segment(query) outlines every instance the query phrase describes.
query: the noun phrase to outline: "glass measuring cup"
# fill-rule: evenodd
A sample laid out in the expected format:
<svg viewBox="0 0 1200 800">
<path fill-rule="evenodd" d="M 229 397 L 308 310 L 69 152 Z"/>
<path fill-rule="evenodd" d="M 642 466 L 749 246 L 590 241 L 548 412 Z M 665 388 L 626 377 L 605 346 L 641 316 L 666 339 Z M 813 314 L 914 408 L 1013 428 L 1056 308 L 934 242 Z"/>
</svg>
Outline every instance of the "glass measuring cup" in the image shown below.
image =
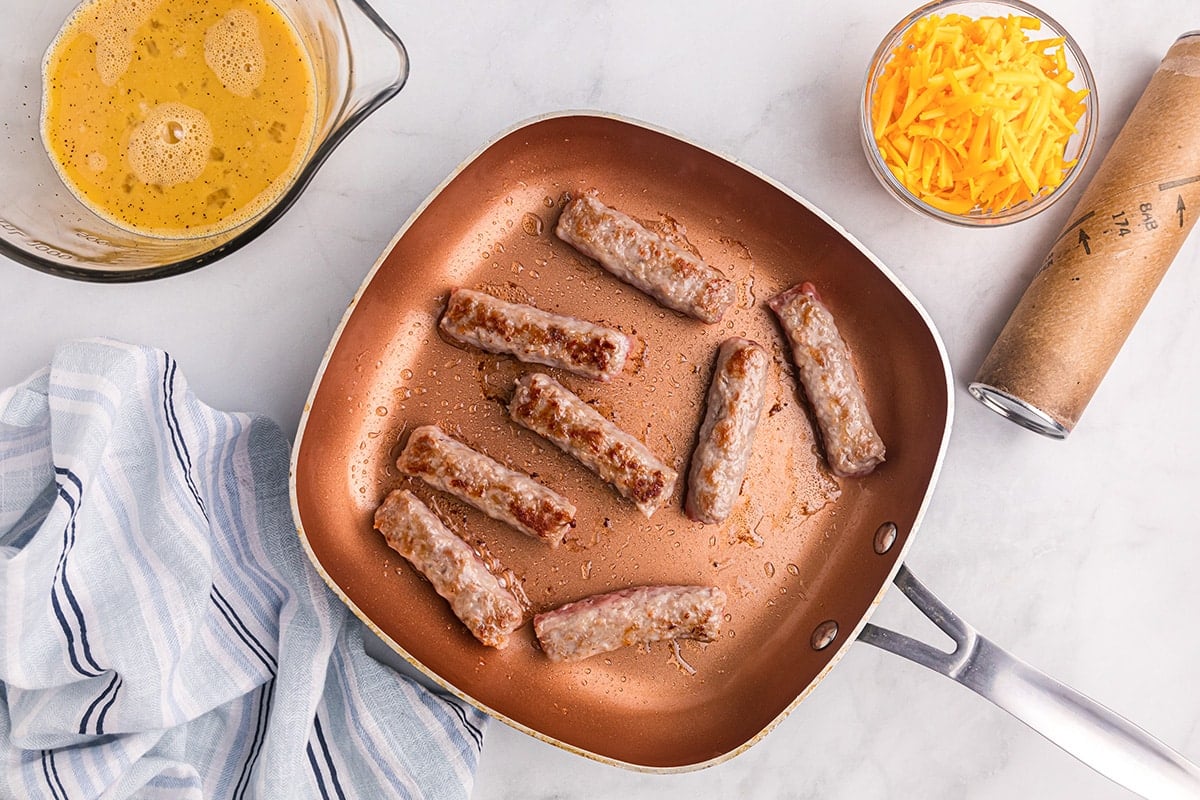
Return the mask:
<svg viewBox="0 0 1200 800">
<path fill-rule="evenodd" d="M 364 0 L 272 0 L 299 32 L 314 67 L 318 103 L 315 135 L 308 156 L 287 190 L 259 215 L 230 230 L 208 236 L 186 239 L 164 239 L 139 234 L 114 226 L 85 207 L 63 184 L 43 147 L 40 132 L 43 54 L 75 6 L 78 0 L 45 0 L 41 2 L 8 4 L 4 26 L 0 26 L 0 196 L 0 254 L 38 270 L 76 279 L 109 282 L 127 282 L 163 277 L 202 267 L 246 244 L 275 223 L 298 198 L 327 157 L 359 123 L 400 91 L 409 75 L 409 58 L 400 39 Z"/>
</svg>

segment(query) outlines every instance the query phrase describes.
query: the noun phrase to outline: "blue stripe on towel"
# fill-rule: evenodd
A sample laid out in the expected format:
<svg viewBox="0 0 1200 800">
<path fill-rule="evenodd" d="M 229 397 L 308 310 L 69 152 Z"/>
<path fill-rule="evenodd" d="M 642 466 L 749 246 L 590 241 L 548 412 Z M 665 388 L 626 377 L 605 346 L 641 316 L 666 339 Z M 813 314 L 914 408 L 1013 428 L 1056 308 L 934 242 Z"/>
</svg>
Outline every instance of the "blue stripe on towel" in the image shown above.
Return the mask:
<svg viewBox="0 0 1200 800">
<path fill-rule="evenodd" d="M 96 735 L 101 736 L 105 735 L 104 728 L 104 722 L 110 709 L 112 708 L 123 685 L 123 679 L 118 675 L 114 690 L 106 703 L 100 711 L 96 723 Z"/>
<path fill-rule="evenodd" d="M 306 749 L 308 760 L 314 775 L 318 787 L 323 800 L 330 800 L 324 777 L 322 773 L 313 749 L 311 742 L 309 742 Z"/>
<path fill-rule="evenodd" d="M 60 497 L 68 504 L 70 511 L 68 520 L 63 530 L 63 540 L 51 587 L 51 600 L 57 618 L 66 636 L 71 663 L 79 673 L 88 677 L 96 677 L 102 674 L 102 669 L 92 657 L 86 636 L 86 626 L 81 609 L 70 587 L 66 574 L 67 558 L 74 544 L 76 502 L 60 483 L 58 491 Z M 96 671 L 90 671 L 81 664 L 76 648 L 76 636 L 63 610 L 59 587 L 74 615 L 79 628 L 78 638 L 83 651 L 83 657 Z"/>
<path fill-rule="evenodd" d="M 437 696 L 441 697 L 448 708 L 456 715 L 463 726 L 468 731 L 478 750 L 482 751 L 483 739 L 482 731 L 469 721 L 463 708 L 453 699 L 438 692 Z"/>
<path fill-rule="evenodd" d="M 42 764 L 47 784 L 55 798 L 61 798 L 61 800 L 69 800 L 69 796 L 62 784 L 54 759 L 54 754 L 52 750 L 43 750 L 41 754 Z"/>
<path fill-rule="evenodd" d="M 207 517 L 204 503 L 192 479 L 190 458 L 174 412 L 174 394 L 175 362 L 164 352 L 164 368 L 162 378 L 163 402 L 163 411 L 174 452 L 181 467 L 185 482 L 202 513 Z"/>
<path fill-rule="evenodd" d="M 105 708 L 105 713 L 111 705 L 114 698 L 115 700 L 117 686 L 120 680 L 120 675 L 114 672 L 112 678 L 103 691 L 88 708 L 81 721 L 79 727 L 79 734 L 87 734 L 87 724 L 92 714 L 100 704 L 111 692 L 112 696 Z M 102 719 L 104 712 L 97 718 L 96 731 L 96 735 L 102 735 Z"/>
<path fill-rule="evenodd" d="M 274 674 L 277 664 L 276 659 L 240 619 L 230 603 L 222 596 L 219 589 L 214 584 L 210 595 L 214 603 L 233 631 L 257 658 Z"/>
<path fill-rule="evenodd" d="M 340 800 L 345 800 L 345 795 L 341 787 L 338 777 L 336 766 L 335 766 L 320 723 L 319 714 L 314 716 L 314 729 L 323 754 L 324 759 L 329 768 L 331 782 L 337 793 Z"/>
<path fill-rule="evenodd" d="M 269 719 L 274 692 L 275 682 L 272 678 L 260 691 L 256 726 L 254 736 L 238 782 L 234 795 L 241 800 L 250 786 L 250 782 L 261 748 L 262 741 L 266 730 L 265 720 Z"/>
<path fill-rule="evenodd" d="M 56 800 L 63 800 L 63 796 L 59 792 L 49 770 L 48 757 L 50 750 L 42 750 L 40 758 L 42 769 L 46 784 Z"/>
</svg>

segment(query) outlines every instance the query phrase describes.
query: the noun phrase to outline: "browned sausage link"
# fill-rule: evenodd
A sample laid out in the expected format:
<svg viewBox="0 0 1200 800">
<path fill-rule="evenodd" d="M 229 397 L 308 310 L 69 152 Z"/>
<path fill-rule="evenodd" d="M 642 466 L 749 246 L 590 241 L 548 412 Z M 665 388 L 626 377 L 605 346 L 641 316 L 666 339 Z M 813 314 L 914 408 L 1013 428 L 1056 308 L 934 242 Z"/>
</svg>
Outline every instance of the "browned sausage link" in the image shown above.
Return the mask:
<svg viewBox="0 0 1200 800">
<path fill-rule="evenodd" d="M 553 314 L 530 305 L 506 302 L 485 293 L 467 289 L 456 289 L 451 292 L 446 310 L 439 323 L 440 329 L 454 340 L 491 352 L 511 355 L 522 361 L 560 368 L 585 377 L 607 381 L 622 371 L 631 348 L 631 338 L 619 331 L 572 317 Z"/>
<path fill-rule="evenodd" d="M 536 373 L 519 378 L 508 411 L 514 421 L 551 441 L 565 452 L 574 457 L 633 502 L 647 518 L 673 494 L 677 473 L 660 460 L 641 442 L 606 419 L 576 395 L 547 375 Z"/>
<path fill-rule="evenodd" d="M 690 467 L 686 511 L 689 518 L 705 523 L 721 523 L 728 517 L 740 492 L 765 396 L 766 383 L 771 359 L 767 351 L 755 342 L 734 336 L 722 343 L 708 393 L 706 415 Z"/>
<path fill-rule="evenodd" d="M 453 494 L 486 514 L 554 547 L 560 545 L 574 521 L 576 508 L 568 500 L 524 474 L 510 469 L 447 435 L 434 425 L 415 428 L 397 462 L 397 468 L 405 475 L 419 477 L 436 488 Z"/>
<path fill-rule="evenodd" d="M 700 586 L 650 586 L 625 589 L 587 598 L 534 617 L 534 629 L 540 645 L 550 660 L 558 662 L 579 660 L 626 646 L 671 639 L 692 639 L 704 642 L 714 642 L 719 634 L 727 595 L 719 588 Z"/>
<path fill-rule="evenodd" d="M 649 294 L 665 306 L 709 323 L 718 323 L 736 298 L 736 286 L 719 271 L 692 254 L 647 229 L 626 214 L 606 206 L 594 197 L 583 195 L 570 200 L 564 208 L 556 227 L 556 236 L 598 262 L 601 266 L 622 280 Z"/>
<path fill-rule="evenodd" d="M 390 547 L 406 559 L 429 581 L 440 596 L 447 600 L 454 613 L 480 642 L 490 647 L 505 648 L 510 633 L 523 624 L 524 615 L 519 603 L 467 543 L 451 532 L 429 508 L 407 490 L 392 491 L 375 513 L 374 527 L 382 533 Z"/>
<path fill-rule="evenodd" d="M 820 300 L 812 284 L 806 282 L 789 289 L 767 302 L 777 315 L 790 342 L 800 381 L 816 416 L 829 465 L 836 475 L 849 477 L 869 474 L 885 457 L 885 447 L 875 428 L 848 348 L 841 336 L 829 310 Z"/>
</svg>

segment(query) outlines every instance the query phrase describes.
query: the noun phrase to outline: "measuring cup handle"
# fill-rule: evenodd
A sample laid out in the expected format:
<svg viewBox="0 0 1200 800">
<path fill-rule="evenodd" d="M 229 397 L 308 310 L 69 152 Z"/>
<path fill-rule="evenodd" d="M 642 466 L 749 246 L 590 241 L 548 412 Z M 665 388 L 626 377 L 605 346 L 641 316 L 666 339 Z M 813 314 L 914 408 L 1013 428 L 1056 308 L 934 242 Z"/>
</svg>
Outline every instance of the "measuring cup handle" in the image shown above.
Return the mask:
<svg viewBox="0 0 1200 800">
<path fill-rule="evenodd" d="M 953 639 L 956 648 L 948 653 L 909 637 L 868 623 L 859 635 L 859 640 L 886 650 L 945 675 L 999 706 L 1093 769 L 1117 783 L 1151 800 L 1200 799 L 1200 768 L 1128 720 L 1077 691 L 1057 681 L 992 643 L 951 611 L 902 565 L 894 581 L 917 608 Z"/>
</svg>

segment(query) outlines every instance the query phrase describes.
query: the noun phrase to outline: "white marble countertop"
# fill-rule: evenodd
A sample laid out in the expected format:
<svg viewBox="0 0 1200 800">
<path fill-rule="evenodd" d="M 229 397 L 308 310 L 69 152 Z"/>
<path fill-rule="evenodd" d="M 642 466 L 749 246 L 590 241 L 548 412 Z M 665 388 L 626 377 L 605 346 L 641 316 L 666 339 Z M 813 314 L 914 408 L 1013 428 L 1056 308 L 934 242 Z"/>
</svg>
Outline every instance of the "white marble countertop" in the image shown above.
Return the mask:
<svg viewBox="0 0 1200 800">
<path fill-rule="evenodd" d="M 883 260 L 925 305 L 945 340 L 956 377 L 957 415 L 940 483 L 907 563 L 935 592 L 990 639 L 1127 716 L 1194 760 L 1200 760 L 1200 638 L 1193 634 L 1200 598 L 1198 516 L 1200 418 L 1190 404 L 1200 387 L 1200 263 L 1200 239 L 1188 241 L 1070 440 L 1056 443 L 1017 428 L 972 401 L 965 387 L 1070 210 L 1071 200 L 1030 221 L 998 230 L 966 230 L 919 218 L 887 196 L 870 173 L 859 148 L 855 110 L 865 65 L 882 35 L 911 8 L 908 3 L 720 2 L 407 3 L 379 0 L 378 9 L 404 38 L 414 65 L 406 90 L 353 133 L 286 218 L 250 246 L 201 271 L 157 282 L 112 287 L 66 281 L 0 259 L 0 385 L 12 384 L 47 362 L 56 343 L 78 336 L 106 335 L 166 348 L 175 355 L 200 398 L 222 409 L 264 412 L 294 431 L 317 366 L 347 303 L 388 240 L 424 198 L 461 160 L 505 127 L 535 114 L 574 108 L 597 109 L 647 121 L 739 159 L 778 180 L 826 211 Z M 856 645 L 816 691 L 762 742 L 725 764 L 697 773 L 661 777 L 628 772 L 574 757 L 496 723 L 489 730 L 474 795 L 477 800 L 659 797 L 668 800 L 711 798 L 1120 798 L 1129 796 L 1008 716 L 950 681 L 868 646 Z M 1042 5 L 1074 34 L 1093 64 L 1101 109 L 1099 150 L 1106 150 L 1161 57 L 1177 36 L 1200 25 L 1196 0 L 1139 4 L 1048 0 Z M 925 634 L 933 629 L 893 590 L 874 621 Z"/>
</svg>

